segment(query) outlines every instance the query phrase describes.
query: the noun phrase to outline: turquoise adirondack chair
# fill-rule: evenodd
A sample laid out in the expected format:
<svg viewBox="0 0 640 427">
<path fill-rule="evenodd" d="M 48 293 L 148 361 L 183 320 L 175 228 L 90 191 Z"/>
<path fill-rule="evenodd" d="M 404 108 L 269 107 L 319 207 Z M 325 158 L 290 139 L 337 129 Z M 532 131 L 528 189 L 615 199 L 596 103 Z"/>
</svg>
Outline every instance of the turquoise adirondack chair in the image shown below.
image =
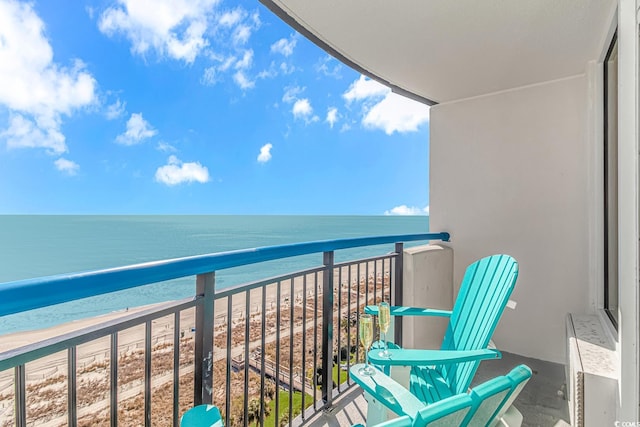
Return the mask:
<svg viewBox="0 0 640 427">
<path fill-rule="evenodd" d="M 180 421 L 180 427 L 224 427 L 224 424 L 217 406 L 204 404 L 193 407 L 183 414 Z"/>
<path fill-rule="evenodd" d="M 368 393 L 400 417 L 374 425 L 378 427 L 468 426 L 489 427 L 498 425 L 519 426 L 522 422 L 522 416 L 512 404 L 531 376 L 532 372 L 526 365 L 518 365 L 507 375 L 494 378 L 475 387 L 468 393 L 455 394 L 432 404 L 425 404 L 392 379 L 379 370 L 373 376 L 360 376 L 357 371 L 364 365 L 360 364 L 350 368 L 350 376 Z M 367 425 L 371 425 L 367 419 Z"/>
<path fill-rule="evenodd" d="M 509 255 L 493 255 L 475 262 L 467 268 L 455 303 L 452 311 L 393 306 L 391 310 L 392 316 L 437 316 L 450 318 L 443 342 L 440 350 L 403 349 L 391 345 L 389 358 L 380 357 L 378 349 L 369 352 L 369 361 L 389 373 L 389 366 L 407 366 L 411 368 L 409 379 L 409 390 L 423 403 L 430 404 L 457 394 L 465 393 L 468 389 L 481 360 L 501 358 L 499 350 L 489 348 L 490 340 L 514 288 L 518 274 L 518 263 Z M 377 315 L 377 306 L 367 306 L 366 312 Z"/>
</svg>

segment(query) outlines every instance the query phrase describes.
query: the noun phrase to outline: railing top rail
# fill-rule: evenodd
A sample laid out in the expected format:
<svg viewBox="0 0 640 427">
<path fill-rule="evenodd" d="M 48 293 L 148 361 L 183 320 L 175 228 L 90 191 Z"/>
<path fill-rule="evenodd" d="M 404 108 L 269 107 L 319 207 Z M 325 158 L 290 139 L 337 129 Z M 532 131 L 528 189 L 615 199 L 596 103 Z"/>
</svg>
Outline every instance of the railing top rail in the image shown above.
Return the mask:
<svg viewBox="0 0 640 427">
<path fill-rule="evenodd" d="M 11 314 L 93 296 L 173 279 L 211 272 L 234 267 L 301 255 L 359 247 L 410 241 L 433 240 L 449 241 L 449 232 L 380 236 L 318 241 L 255 248 L 165 260 L 107 269 L 65 274 L 8 282 L 0 284 L 0 316 Z"/>
</svg>

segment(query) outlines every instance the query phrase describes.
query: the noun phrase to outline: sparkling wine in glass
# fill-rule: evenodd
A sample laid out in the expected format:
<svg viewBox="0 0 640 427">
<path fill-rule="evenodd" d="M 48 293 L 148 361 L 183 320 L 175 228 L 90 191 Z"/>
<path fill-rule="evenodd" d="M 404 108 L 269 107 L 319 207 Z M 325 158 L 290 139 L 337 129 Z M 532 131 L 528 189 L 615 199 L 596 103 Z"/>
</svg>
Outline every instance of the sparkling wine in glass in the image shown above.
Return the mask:
<svg viewBox="0 0 640 427">
<path fill-rule="evenodd" d="M 387 348 L 387 343 L 386 338 L 387 334 L 390 324 L 390 307 L 388 303 L 383 301 L 379 303 L 378 308 L 378 324 L 381 332 L 382 338 L 381 336 L 383 346 L 382 350 L 377 354 L 381 357 L 386 357 L 388 358 L 390 354 Z"/>
<path fill-rule="evenodd" d="M 368 358 L 368 352 L 373 340 L 373 316 L 366 314 L 361 314 L 359 321 L 359 333 L 360 341 L 364 348 L 365 354 L 365 366 L 359 370 L 359 374 L 369 376 L 374 374 L 375 370 L 369 365 Z"/>
</svg>

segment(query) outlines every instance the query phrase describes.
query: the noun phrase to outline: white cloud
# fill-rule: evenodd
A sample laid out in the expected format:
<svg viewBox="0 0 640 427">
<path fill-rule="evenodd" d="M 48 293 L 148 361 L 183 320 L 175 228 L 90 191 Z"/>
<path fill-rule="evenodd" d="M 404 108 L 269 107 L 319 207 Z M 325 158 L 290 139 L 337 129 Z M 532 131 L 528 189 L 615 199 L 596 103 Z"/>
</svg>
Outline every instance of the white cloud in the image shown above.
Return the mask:
<svg viewBox="0 0 640 427">
<path fill-rule="evenodd" d="M 252 28 L 247 25 L 240 25 L 236 27 L 233 33 L 232 39 L 234 44 L 238 45 L 242 45 L 246 44 L 249 40 L 252 33 Z"/>
<path fill-rule="evenodd" d="M 359 79 L 353 82 L 342 96 L 349 104 L 356 101 L 362 103 L 362 125 L 367 128 L 382 130 L 389 135 L 397 131 L 401 133 L 415 131 L 423 124 L 429 121 L 429 107 L 421 103 L 391 92 L 389 88 L 375 81 L 361 75 Z"/>
<path fill-rule="evenodd" d="M 50 154 L 59 154 L 68 151 L 64 136 L 61 132 L 62 115 L 70 116 L 77 110 L 91 105 L 97 102 L 96 92 L 96 82 L 82 61 L 76 59 L 70 67 L 65 67 L 53 62 L 53 51 L 45 35 L 45 25 L 33 9 L 32 4 L 13 1 L 0 1 L 0 106 L 5 106 L 9 111 L 9 128 L 0 131 L 0 138 L 5 139 L 8 147 L 44 147 Z"/>
<path fill-rule="evenodd" d="M 6 141 L 7 147 L 12 148 L 46 148 L 50 154 L 60 154 L 67 151 L 64 135 L 59 130 L 59 123 L 51 123 L 34 121 L 19 114 L 13 113 L 10 118 L 9 127 L 0 133 L 0 137 Z"/>
<path fill-rule="evenodd" d="M 270 67 L 267 69 L 263 70 L 258 73 L 256 77 L 259 79 L 264 79 L 277 77 L 278 73 L 274 62 L 271 62 Z"/>
<path fill-rule="evenodd" d="M 329 124 L 332 129 L 334 125 L 337 121 L 339 117 L 337 108 L 335 107 L 330 107 L 328 110 L 327 114 L 326 119 L 325 121 L 329 123 Z"/>
<path fill-rule="evenodd" d="M 178 151 L 175 147 L 164 141 L 160 141 L 157 146 L 157 150 L 164 152 L 176 152 Z"/>
<path fill-rule="evenodd" d="M 275 78 L 279 75 L 287 75 L 291 74 L 298 69 L 292 64 L 285 62 L 281 62 L 278 66 L 275 61 L 271 61 L 269 67 L 259 72 L 256 77 L 259 79 Z"/>
<path fill-rule="evenodd" d="M 362 74 L 359 79 L 352 83 L 347 91 L 343 94 L 343 98 L 348 102 L 357 101 L 377 97 L 382 97 L 390 93 L 390 89 L 374 80 L 367 78 Z"/>
<path fill-rule="evenodd" d="M 143 118 L 142 113 L 133 113 L 127 122 L 127 127 L 126 132 L 116 137 L 116 142 L 125 145 L 134 145 L 140 143 L 144 140 L 152 137 L 157 134 L 157 131 Z"/>
<path fill-rule="evenodd" d="M 409 207 L 406 205 L 401 205 L 395 207 L 390 210 L 385 211 L 384 215 L 405 215 L 403 216 L 412 215 L 429 215 L 429 205 L 424 208 L 413 207 Z"/>
<path fill-rule="evenodd" d="M 423 124 L 429 122 L 429 107 L 424 104 L 418 102 L 394 93 L 389 93 L 383 100 L 372 107 L 366 114 L 362 122 L 365 127 L 384 130 L 387 135 L 391 135 L 396 131 L 400 133 L 415 131 Z"/>
<path fill-rule="evenodd" d="M 296 100 L 292 108 L 292 112 L 295 118 L 305 118 L 311 116 L 313 112 L 313 109 L 308 99 L 304 98 L 305 99 L 300 99 Z"/>
<path fill-rule="evenodd" d="M 236 62 L 234 66 L 236 70 L 246 69 L 251 67 L 254 53 L 255 52 L 251 49 L 245 51 L 241 59 Z"/>
<path fill-rule="evenodd" d="M 231 69 L 237 62 L 237 58 L 234 56 L 230 56 L 228 57 L 222 57 L 217 60 L 221 62 L 221 64 L 217 67 L 218 71 L 220 71 L 225 72 Z"/>
<path fill-rule="evenodd" d="M 105 112 L 105 115 L 108 120 L 113 120 L 122 116 L 126 111 L 126 102 L 122 102 L 119 98 L 117 101 L 112 104 L 108 105 Z"/>
<path fill-rule="evenodd" d="M 239 23 L 245 16 L 246 14 L 243 9 L 239 8 L 234 9 L 234 10 L 223 13 L 218 19 L 218 23 L 223 26 L 228 27 L 233 27 Z"/>
<path fill-rule="evenodd" d="M 294 33 L 289 39 L 285 38 L 280 39 L 271 45 L 270 48 L 271 53 L 277 53 L 281 54 L 286 57 L 288 57 L 293 54 L 294 49 L 297 43 L 297 39 Z"/>
<path fill-rule="evenodd" d="M 273 147 L 272 143 L 267 143 L 261 147 L 260 152 L 257 158 L 257 161 L 261 163 L 265 163 L 271 160 L 272 156 L 270 151 Z"/>
<path fill-rule="evenodd" d="M 202 50 L 210 44 L 205 37 L 210 17 L 218 0 L 119 0 L 119 4 L 108 8 L 101 14 L 98 24 L 100 31 L 109 36 L 123 34 L 131 43 L 131 49 L 134 54 L 144 55 L 152 49 L 160 58 L 165 56 L 191 64 Z"/>
<path fill-rule="evenodd" d="M 209 172 L 206 167 L 197 162 L 184 163 L 174 155 L 171 155 L 168 160 L 167 164 L 158 168 L 155 174 L 155 181 L 171 186 L 186 183 L 194 182 L 205 183 L 210 180 Z"/>
<path fill-rule="evenodd" d="M 234 74 L 233 79 L 236 84 L 243 90 L 250 89 L 254 87 L 255 87 L 255 81 L 249 79 L 245 73 L 243 71 L 239 70 Z"/>
<path fill-rule="evenodd" d="M 311 104 L 307 98 L 296 100 L 293 105 L 292 112 L 295 119 L 300 119 L 304 120 L 306 124 L 319 121 L 319 117 L 313 114 L 313 108 Z"/>
<path fill-rule="evenodd" d="M 169 58 L 191 64 L 199 57 L 203 56 L 213 61 L 205 69 L 201 79 L 203 85 L 212 86 L 228 78 L 244 90 L 255 86 L 255 77 L 249 77 L 252 65 L 253 51 L 245 49 L 254 31 L 261 26 L 258 12 L 250 13 L 241 7 L 224 11 L 216 9 L 221 0 L 119 0 L 102 12 L 98 20 L 98 26 L 101 32 L 111 37 L 122 35 L 130 42 L 132 54 L 143 56 L 154 53 L 159 59 Z M 237 70 L 244 70 L 244 73 L 236 74 Z"/>
<path fill-rule="evenodd" d="M 264 70 L 258 73 L 252 71 L 254 54 L 253 49 L 247 47 L 253 32 L 260 28 L 261 23 L 257 12 L 251 14 L 241 7 L 236 7 L 235 9 L 219 13 L 208 30 L 211 47 L 205 50 L 207 59 L 211 60 L 211 64 L 205 68 L 201 81 L 203 85 L 212 86 L 229 79 L 243 90 L 254 88 L 257 79 L 272 77 L 271 70 Z"/>
<path fill-rule="evenodd" d="M 296 71 L 296 67 L 292 64 L 289 64 L 285 62 L 282 62 L 279 67 L 279 68 L 282 73 L 282 74 L 287 75 L 291 74 Z"/>
<path fill-rule="evenodd" d="M 285 92 L 283 96 L 282 101 L 286 103 L 292 103 L 297 100 L 299 95 L 300 95 L 304 92 L 305 88 L 304 87 L 294 86 L 290 86 L 285 88 Z"/>
<path fill-rule="evenodd" d="M 341 73 L 342 69 L 342 64 L 329 55 L 324 56 L 326 57 L 321 58 L 315 66 L 316 71 L 328 77 L 332 77 L 338 79 L 343 78 Z"/>
<path fill-rule="evenodd" d="M 75 162 L 64 158 L 58 158 L 54 163 L 57 169 L 62 172 L 66 173 L 71 176 L 76 175 L 79 169 L 79 165 Z"/>
<path fill-rule="evenodd" d="M 218 81 L 218 75 L 217 70 L 215 66 L 211 66 L 213 67 L 207 67 L 204 71 L 204 73 L 201 79 L 201 83 L 208 86 L 212 86 L 216 84 Z"/>
</svg>

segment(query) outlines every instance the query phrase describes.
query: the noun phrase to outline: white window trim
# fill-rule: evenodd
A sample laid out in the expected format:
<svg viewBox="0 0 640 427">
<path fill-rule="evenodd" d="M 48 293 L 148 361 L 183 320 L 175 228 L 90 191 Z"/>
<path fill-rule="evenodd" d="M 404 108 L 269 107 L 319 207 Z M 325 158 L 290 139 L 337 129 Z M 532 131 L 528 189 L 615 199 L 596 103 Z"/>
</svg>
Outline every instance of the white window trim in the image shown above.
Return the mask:
<svg viewBox="0 0 640 427">
<path fill-rule="evenodd" d="M 639 277 L 639 248 L 638 244 L 640 223 L 639 214 L 640 209 L 639 176 L 638 115 L 640 111 L 638 100 L 640 88 L 638 72 L 639 51 L 639 37 L 636 0 L 618 0 L 618 65 L 619 69 L 618 114 L 618 180 L 619 210 L 618 215 L 619 237 L 618 241 L 619 255 L 619 304 L 620 384 L 620 407 L 617 418 L 621 421 L 638 421 L 640 417 L 639 405 L 640 401 L 639 368 L 640 351 L 638 347 L 639 309 L 638 293 Z"/>
</svg>

